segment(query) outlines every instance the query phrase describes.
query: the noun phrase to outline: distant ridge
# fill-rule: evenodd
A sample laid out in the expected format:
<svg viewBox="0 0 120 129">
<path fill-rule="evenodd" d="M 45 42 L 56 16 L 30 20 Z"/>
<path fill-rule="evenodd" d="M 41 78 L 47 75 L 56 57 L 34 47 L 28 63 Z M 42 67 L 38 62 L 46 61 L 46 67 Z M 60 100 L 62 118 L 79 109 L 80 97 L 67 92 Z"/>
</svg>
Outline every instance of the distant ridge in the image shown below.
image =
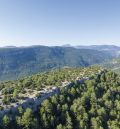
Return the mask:
<svg viewBox="0 0 120 129">
<path fill-rule="evenodd" d="M 1 48 L 16 48 L 16 46 L 3 46 L 5 47 L 0 47 Z"/>
<path fill-rule="evenodd" d="M 62 45 L 62 47 L 74 47 L 70 44 L 64 44 L 66 45 Z"/>
<path fill-rule="evenodd" d="M 112 56 L 109 52 L 89 49 L 77 49 L 73 47 L 53 46 L 55 47 L 41 46 L 30 46 L 28 47 L 7 47 L 3 49 L 1 47 L 0 52 L 0 80 L 8 80 L 20 78 L 26 76 L 40 72 L 62 67 L 84 67 L 89 66 L 94 64 L 98 64 L 113 58 L 113 54 Z"/>
</svg>

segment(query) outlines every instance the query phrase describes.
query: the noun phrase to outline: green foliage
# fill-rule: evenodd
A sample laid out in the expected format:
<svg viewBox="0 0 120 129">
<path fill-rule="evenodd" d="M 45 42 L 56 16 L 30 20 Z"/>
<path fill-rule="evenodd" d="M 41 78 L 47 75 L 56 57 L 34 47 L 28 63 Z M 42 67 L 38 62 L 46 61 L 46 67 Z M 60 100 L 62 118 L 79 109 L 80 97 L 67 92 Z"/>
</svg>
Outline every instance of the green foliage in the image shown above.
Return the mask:
<svg viewBox="0 0 120 129">
<path fill-rule="evenodd" d="M 60 93 L 53 96 L 48 99 L 44 100 L 39 106 L 37 111 L 33 113 L 31 109 L 27 109 L 26 111 L 22 111 L 19 108 L 20 112 L 16 115 L 16 120 L 12 121 L 9 123 L 9 127 L 13 129 L 16 128 L 23 128 L 30 129 L 34 128 L 39 129 L 119 129 L 120 127 L 120 77 L 116 74 L 110 71 L 105 70 L 100 74 L 98 75 L 94 75 L 91 79 L 86 81 L 81 84 L 77 82 L 70 88 L 66 89 L 65 88 L 61 88 Z M 14 126 L 10 126 L 13 124 L 14 122 Z"/>
<path fill-rule="evenodd" d="M 33 117 L 32 110 L 28 108 L 27 108 L 23 115 L 20 117 L 16 117 L 17 125 L 18 123 L 19 127 L 25 127 L 23 128 L 28 129 L 32 127 L 34 120 L 33 122 Z"/>
<path fill-rule="evenodd" d="M 16 99 L 18 94 L 18 91 L 15 89 L 13 93 L 13 98 Z"/>
<path fill-rule="evenodd" d="M 8 128 L 8 124 L 9 126 L 10 121 L 9 117 L 6 115 L 3 117 L 3 126 L 6 128 Z"/>
<path fill-rule="evenodd" d="M 6 95 L 5 96 L 4 101 L 6 103 L 10 101 L 10 99 L 15 99 L 19 98 L 19 93 L 23 93 L 24 94 L 26 92 L 25 89 L 37 90 L 41 90 L 42 88 L 49 87 L 58 86 L 58 87 L 62 86 L 62 82 L 66 82 L 68 83 L 73 81 L 71 80 L 75 80 L 78 78 L 76 77 L 82 78 L 84 76 L 91 76 L 91 73 L 93 73 L 93 74 L 98 72 L 99 69 L 100 71 L 100 67 L 88 67 L 86 68 L 65 68 L 57 70 L 49 71 L 50 72 L 45 72 L 33 75 L 33 76 L 26 77 L 22 79 L 14 81 L 8 81 L 0 83 L 0 87 L 3 87 L 1 88 L 2 94 Z"/>
</svg>

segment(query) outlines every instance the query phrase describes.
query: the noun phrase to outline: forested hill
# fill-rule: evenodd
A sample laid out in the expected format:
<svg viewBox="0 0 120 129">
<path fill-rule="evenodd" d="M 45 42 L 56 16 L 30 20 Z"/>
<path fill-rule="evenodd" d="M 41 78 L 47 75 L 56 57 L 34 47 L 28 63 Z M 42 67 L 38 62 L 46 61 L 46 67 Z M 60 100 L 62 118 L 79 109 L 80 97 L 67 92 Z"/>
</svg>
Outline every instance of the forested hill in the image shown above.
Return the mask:
<svg viewBox="0 0 120 129">
<path fill-rule="evenodd" d="M 16 47 L 0 48 L 0 80 L 7 80 L 16 79 L 21 77 L 48 70 L 60 67 L 68 66 L 70 67 L 87 66 L 98 63 L 101 63 L 107 60 L 112 58 L 112 56 L 105 51 L 92 50 L 88 49 L 77 49 L 70 47 L 53 47 L 37 46 L 34 46 L 30 47 L 22 47 L 18 48 Z"/>
<path fill-rule="evenodd" d="M 100 65 L 103 66 L 105 68 L 110 69 L 115 72 L 119 74 L 120 74 L 120 58 L 116 58 L 114 59 L 113 59 L 102 64 Z"/>
<path fill-rule="evenodd" d="M 13 129 L 20 129 L 24 128 L 25 129 L 119 129 L 120 127 L 120 76 L 113 72 L 105 70 L 101 70 L 100 74 L 93 74 L 94 72 L 91 73 L 91 79 L 88 80 L 83 82 L 84 83 L 75 82 L 73 86 L 68 88 L 69 89 L 64 88 L 60 88 L 60 93 L 53 96 L 45 100 L 40 104 L 35 113 L 31 108 L 27 108 L 24 112 L 23 107 L 18 107 L 18 113 L 15 114 L 11 112 L 7 115 L 4 115 L 0 122 L 0 128 Z M 81 74 L 74 69 L 76 71 L 74 75 L 74 71 L 71 76 L 75 76 L 77 72 L 80 76 Z M 15 115 L 15 118 L 11 120 L 11 115 Z M 28 86 L 33 86 L 30 82 Z M 69 78 L 70 76 L 65 76 L 65 78 Z M 96 72 L 96 68 L 92 70 L 94 71 L 95 70 Z M 66 72 L 63 74 L 66 75 Z M 90 70 L 91 72 L 91 67 Z M 58 76 L 61 78 L 59 75 Z M 34 77 L 33 80 L 35 79 Z"/>
</svg>

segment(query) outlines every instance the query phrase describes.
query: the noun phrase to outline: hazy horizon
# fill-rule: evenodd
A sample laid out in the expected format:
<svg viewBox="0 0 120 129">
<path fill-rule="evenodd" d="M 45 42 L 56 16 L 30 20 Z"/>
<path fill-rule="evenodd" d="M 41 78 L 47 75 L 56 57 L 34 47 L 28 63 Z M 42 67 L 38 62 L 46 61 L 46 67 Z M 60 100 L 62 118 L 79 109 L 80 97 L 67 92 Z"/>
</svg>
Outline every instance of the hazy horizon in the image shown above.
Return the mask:
<svg viewBox="0 0 120 129">
<path fill-rule="evenodd" d="M 4 46 L 0 46 L 0 48 L 5 47 L 26 47 L 39 46 L 46 46 L 50 47 L 59 46 L 71 46 L 72 47 L 81 46 L 85 47 L 84 46 L 88 47 L 86 46 L 102 46 L 100 45 L 107 46 L 115 46 L 120 47 L 120 45 L 108 44 L 95 44 L 87 45 L 89 44 L 83 45 L 76 45 L 68 44 L 64 44 L 60 45 L 62 44 L 56 45 L 52 45 L 38 44 L 30 44 L 32 45 L 27 44 L 25 45 L 4 45 L 6 46 L 2 45 Z"/>
</svg>

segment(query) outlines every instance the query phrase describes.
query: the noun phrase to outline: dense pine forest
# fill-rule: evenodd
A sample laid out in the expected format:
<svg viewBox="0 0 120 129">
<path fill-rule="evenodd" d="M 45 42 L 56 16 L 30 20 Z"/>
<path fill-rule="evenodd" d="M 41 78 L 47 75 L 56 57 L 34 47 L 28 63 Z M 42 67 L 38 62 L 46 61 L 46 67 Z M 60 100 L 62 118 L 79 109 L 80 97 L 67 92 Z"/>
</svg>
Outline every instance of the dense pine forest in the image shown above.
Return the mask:
<svg viewBox="0 0 120 129">
<path fill-rule="evenodd" d="M 4 115 L 1 119 L 1 121 L 0 128 L 13 129 L 119 129 L 120 127 L 120 78 L 116 73 L 109 71 L 105 70 L 98 74 L 94 74 L 90 79 L 83 82 L 84 83 L 80 83 L 77 81 L 75 81 L 72 86 L 73 87 L 67 88 L 60 88 L 60 90 L 59 94 L 57 94 L 43 101 L 38 107 L 37 111 L 33 112 L 30 108 L 28 108 L 24 111 L 22 107 L 18 107 L 18 112 L 13 119 L 8 115 Z"/>
</svg>

